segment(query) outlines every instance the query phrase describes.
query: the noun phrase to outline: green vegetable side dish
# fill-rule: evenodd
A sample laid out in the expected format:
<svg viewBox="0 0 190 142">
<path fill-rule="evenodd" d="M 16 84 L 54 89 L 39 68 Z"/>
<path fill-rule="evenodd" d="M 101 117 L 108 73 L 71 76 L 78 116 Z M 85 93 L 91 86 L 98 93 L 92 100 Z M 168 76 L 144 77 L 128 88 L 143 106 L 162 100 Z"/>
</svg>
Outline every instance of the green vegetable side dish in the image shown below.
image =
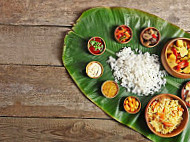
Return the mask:
<svg viewBox="0 0 190 142">
<path fill-rule="evenodd" d="M 156 95 L 162 93 L 167 93 L 174 94 L 180 96 L 181 84 L 188 81 L 190 79 L 181 79 L 175 78 L 169 75 L 166 76 L 167 82 L 165 87 L 162 87 L 161 91 L 151 96 L 146 96 L 138 97 L 142 104 L 140 112 L 136 114 L 127 114 L 123 108 L 123 103 L 124 99 L 128 96 L 136 96 L 138 95 L 125 91 L 127 90 L 120 86 L 119 85 L 120 91 L 116 97 L 112 99 L 108 99 L 101 94 L 100 87 L 103 82 L 107 80 L 114 80 L 110 66 L 106 62 L 109 56 L 115 56 L 115 53 L 121 50 L 123 46 L 130 47 L 134 50 L 139 49 L 143 52 L 149 52 L 152 54 L 157 54 L 159 57 L 162 49 L 167 41 L 173 38 L 180 37 L 185 37 L 190 38 L 190 34 L 186 32 L 178 27 L 158 17 L 139 10 L 134 9 L 122 8 L 94 8 L 84 12 L 78 20 L 76 24 L 68 34 L 65 38 L 64 43 L 63 59 L 64 65 L 71 76 L 84 95 L 88 98 L 99 107 L 106 113 L 114 119 L 123 124 L 135 130 L 150 139 L 157 142 L 174 141 L 185 142 L 189 141 L 190 137 L 190 123 L 187 127 L 182 133 L 175 137 L 169 138 L 163 138 L 156 135 L 151 132 L 148 127 L 145 120 L 144 113 L 145 108 L 150 99 Z M 139 37 L 141 30 L 147 27 L 156 27 L 160 32 L 162 36 L 160 41 L 158 45 L 153 48 L 145 48 L 140 42 Z M 121 44 L 115 41 L 113 35 L 115 28 L 120 25 L 125 25 L 130 26 L 133 31 L 133 38 L 129 43 L 125 44 Z M 106 49 L 103 55 L 95 56 L 89 53 L 87 47 L 87 43 L 90 38 L 95 36 L 98 36 L 103 38 L 106 44 Z M 88 62 L 93 61 L 91 60 L 96 60 L 102 64 L 104 68 L 104 73 L 101 78 L 96 79 L 92 79 L 88 77 L 85 73 L 85 68 Z"/>
</svg>

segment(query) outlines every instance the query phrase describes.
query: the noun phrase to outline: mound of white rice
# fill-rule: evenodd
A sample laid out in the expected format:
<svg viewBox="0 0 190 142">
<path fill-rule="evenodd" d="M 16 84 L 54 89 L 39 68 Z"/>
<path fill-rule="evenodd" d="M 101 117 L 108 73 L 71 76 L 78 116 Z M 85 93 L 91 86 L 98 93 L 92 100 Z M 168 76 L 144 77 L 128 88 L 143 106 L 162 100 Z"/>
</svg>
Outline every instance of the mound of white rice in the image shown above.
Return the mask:
<svg viewBox="0 0 190 142">
<path fill-rule="evenodd" d="M 128 89 L 126 90 L 139 95 L 143 95 L 154 94 L 154 93 L 159 91 L 163 84 L 164 86 L 167 80 L 163 78 L 166 74 L 166 72 L 165 71 L 161 71 L 160 68 L 159 58 L 157 55 L 153 54 L 151 55 L 147 52 L 143 54 L 141 51 L 136 50 L 137 54 L 136 55 L 134 51 L 132 51 L 130 47 L 125 47 L 118 53 L 116 53 L 117 59 L 114 58 L 110 56 L 108 61 L 107 61 L 110 65 L 116 82 L 120 81 L 122 86 Z"/>
</svg>

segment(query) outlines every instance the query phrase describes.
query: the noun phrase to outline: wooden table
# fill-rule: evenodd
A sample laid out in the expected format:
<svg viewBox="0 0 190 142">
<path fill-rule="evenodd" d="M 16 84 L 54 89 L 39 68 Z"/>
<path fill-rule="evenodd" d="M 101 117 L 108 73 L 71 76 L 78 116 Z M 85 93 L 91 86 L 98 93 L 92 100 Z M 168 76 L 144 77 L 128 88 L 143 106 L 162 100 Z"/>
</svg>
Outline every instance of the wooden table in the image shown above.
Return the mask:
<svg viewBox="0 0 190 142">
<path fill-rule="evenodd" d="M 156 15 L 179 26 L 187 31 L 190 30 L 190 0 L 161 0 L 153 1 L 146 0 L 142 1 L 138 0 L 105 0 L 101 2 L 97 0 L 9 0 L 0 0 L 0 141 L 22 141 L 26 142 L 33 141 L 70 141 L 77 142 L 84 141 L 93 142 L 97 141 L 101 142 L 106 141 L 124 141 L 129 142 L 136 141 L 140 142 L 149 140 L 140 134 L 127 127 L 120 124 L 109 117 L 96 106 L 87 99 L 79 90 L 68 74 L 64 67 L 61 60 L 63 47 L 63 40 L 67 31 L 71 29 L 71 26 L 84 10 L 97 6 L 122 6 L 140 9 Z"/>
</svg>

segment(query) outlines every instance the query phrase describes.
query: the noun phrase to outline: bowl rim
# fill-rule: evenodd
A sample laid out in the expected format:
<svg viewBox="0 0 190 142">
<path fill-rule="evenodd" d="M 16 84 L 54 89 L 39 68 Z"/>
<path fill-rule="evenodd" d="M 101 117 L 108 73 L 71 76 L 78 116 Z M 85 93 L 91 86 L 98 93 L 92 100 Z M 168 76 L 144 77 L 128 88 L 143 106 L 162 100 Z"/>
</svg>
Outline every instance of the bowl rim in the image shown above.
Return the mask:
<svg viewBox="0 0 190 142">
<path fill-rule="evenodd" d="M 150 48 L 154 47 L 158 45 L 161 39 L 161 34 L 159 30 L 157 28 L 153 27 L 148 27 L 144 29 L 143 29 L 140 35 L 140 40 L 142 45 L 148 48 Z M 157 31 L 158 33 L 158 38 L 159 36 L 157 43 L 151 46 L 146 46 L 144 43 L 143 37 L 142 37 L 145 31 L 150 29 L 153 29 Z"/>
<path fill-rule="evenodd" d="M 86 66 L 86 72 L 87 76 L 91 78 L 96 79 L 102 76 L 104 71 L 103 65 L 99 62 L 97 61 L 90 61 Z M 87 69 L 90 64 L 92 64 L 93 63 L 98 63 L 101 67 L 102 70 L 100 76 L 96 77 L 92 77 L 88 75 L 88 70 Z"/>
<path fill-rule="evenodd" d="M 114 98 L 118 95 L 120 88 L 119 90 L 119 86 L 115 81 L 111 80 L 107 80 L 103 82 L 101 86 L 101 93 L 102 93 L 104 97 L 111 99 Z M 112 82 L 116 85 L 117 89 L 117 94 L 116 92 L 115 96 L 111 97 L 106 96 L 103 92 L 102 89 L 103 91 L 103 85 L 108 82 Z"/>
<path fill-rule="evenodd" d="M 138 97 L 134 96 L 128 96 L 124 99 L 123 106 L 125 111 L 130 114 L 134 114 L 138 113 L 141 109 L 141 102 Z M 136 99 L 139 103 L 139 107 L 136 111 L 132 112 L 126 110 L 124 106 L 124 104 L 128 97 L 132 97 Z"/>
<path fill-rule="evenodd" d="M 103 38 L 99 36 L 95 36 L 91 37 L 88 41 L 87 46 L 88 50 L 91 54 L 96 56 L 101 55 L 105 52 L 106 48 L 106 44 Z M 94 38 L 98 38 L 102 40 L 104 45 L 104 48 L 102 52 L 98 54 L 93 54 L 95 53 L 91 52 L 89 48 L 90 48 L 90 41 Z"/>
<path fill-rule="evenodd" d="M 185 103 L 182 99 L 177 96 L 172 94 L 167 94 L 167 93 L 165 94 L 160 94 L 153 97 L 148 103 L 145 109 L 145 119 L 148 126 L 151 131 L 155 134 L 161 137 L 168 137 L 166 138 L 170 137 L 173 137 L 181 133 L 186 127 L 188 123 L 189 119 L 189 114 L 188 109 Z M 179 131 L 173 134 L 172 133 L 172 132 L 168 134 L 162 134 L 158 132 L 156 132 L 148 121 L 148 115 L 147 117 L 148 109 L 148 108 L 153 101 L 158 98 L 163 97 L 163 96 L 167 96 L 171 98 L 173 98 L 177 100 L 179 100 L 180 104 L 182 103 L 184 105 L 183 110 L 184 108 L 184 112 L 186 112 L 187 116 L 186 121 L 182 129 Z"/>
<path fill-rule="evenodd" d="M 190 74 L 187 74 L 178 72 L 171 68 L 167 60 L 167 56 L 166 52 L 169 46 L 170 45 L 176 41 L 179 40 L 189 40 L 190 43 L 190 38 L 177 37 L 179 38 L 175 38 L 171 40 L 166 43 L 163 49 L 164 51 L 164 58 L 166 62 L 167 65 L 171 71 L 171 72 L 175 72 L 174 73 L 184 77 L 186 78 L 190 78 Z M 170 71 L 169 71 L 164 67 L 167 71 L 171 74 Z"/>
<path fill-rule="evenodd" d="M 185 86 L 190 83 L 190 81 L 188 81 L 188 83 L 187 81 L 181 90 L 181 96 L 182 100 L 186 103 L 187 107 L 190 107 L 190 103 L 189 103 L 185 101 L 184 92 Z"/>
<path fill-rule="evenodd" d="M 128 26 L 123 24 L 124 25 L 120 25 L 115 28 L 114 33 L 115 40 L 121 44 L 125 44 L 129 42 L 130 42 L 133 37 L 133 33 L 132 29 Z M 128 41 L 124 42 L 119 41 L 119 40 L 116 36 L 116 31 L 117 31 L 119 27 L 122 27 L 120 26 L 125 26 L 130 30 L 131 34 L 131 36 Z"/>
</svg>

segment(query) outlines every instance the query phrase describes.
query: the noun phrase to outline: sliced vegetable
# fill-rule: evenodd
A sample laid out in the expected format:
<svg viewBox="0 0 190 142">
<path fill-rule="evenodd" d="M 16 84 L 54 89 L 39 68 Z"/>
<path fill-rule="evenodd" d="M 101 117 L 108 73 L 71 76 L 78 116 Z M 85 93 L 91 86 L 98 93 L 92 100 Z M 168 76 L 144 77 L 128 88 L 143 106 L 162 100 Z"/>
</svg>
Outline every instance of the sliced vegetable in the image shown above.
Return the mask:
<svg viewBox="0 0 190 142">
<path fill-rule="evenodd" d="M 187 67 L 181 71 L 184 73 L 190 73 L 190 66 Z"/>
<path fill-rule="evenodd" d="M 165 117 L 165 114 L 163 113 L 157 113 L 157 115 L 159 115 L 161 121 L 163 121 Z"/>
<path fill-rule="evenodd" d="M 176 58 L 177 59 L 175 55 L 174 54 L 170 54 L 170 56 L 168 58 L 168 62 L 170 67 L 172 68 L 178 65 L 176 62 Z"/>
<path fill-rule="evenodd" d="M 177 66 L 177 68 L 181 69 L 187 67 L 189 64 L 190 63 L 186 60 L 182 60 L 184 61 L 179 62 Z"/>
<path fill-rule="evenodd" d="M 163 125 L 167 127 L 173 127 L 175 125 L 169 122 L 163 122 Z"/>
<path fill-rule="evenodd" d="M 178 107 L 178 110 L 183 111 L 184 111 L 184 109 L 180 107 Z"/>
<path fill-rule="evenodd" d="M 181 47 L 180 49 L 179 47 L 179 52 L 181 56 L 182 57 L 186 56 L 188 53 L 188 49 L 187 51 L 186 47 Z"/>
<path fill-rule="evenodd" d="M 152 34 L 152 37 L 156 39 L 157 39 L 157 36 L 154 34 Z"/>
<path fill-rule="evenodd" d="M 124 101 L 124 108 L 127 112 L 131 113 L 138 112 L 140 109 L 140 103 L 138 99 L 132 96 L 127 97 Z"/>
<path fill-rule="evenodd" d="M 169 54 L 173 53 L 172 48 L 170 46 L 167 51 L 167 54 Z"/>
<path fill-rule="evenodd" d="M 177 58 L 178 57 L 177 50 L 174 46 L 172 49 L 173 53 L 176 57 Z"/>
<path fill-rule="evenodd" d="M 114 32 L 116 40 L 121 43 L 125 43 L 129 42 L 132 37 L 132 32 L 130 28 L 129 27 L 125 25 L 120 25 L 122 26 L 118 26 L 115 30 L 115 34 Z"/>
<path fill-rule="evenodd" d="M 189 61 L 190 59 L 190 49 L 187 48 L 190 46 L 190 42 L 182 40 L 177 40 L 177 41 L 173 43 L 174 44 L 170 46 L 167 50 L 167 60 L 170 67 L 174 69 L 178 72 L 185 73 L 190 73 Z M 172 50 L 172 54 L 171 52 Z"/>
<path fill-rule="evenodd" d="M 178 47 L 183 47 L 184 46 L 183 41 L 184 40 L 178 40 L 177 39 L 176 44 Z"/>
</svg>

